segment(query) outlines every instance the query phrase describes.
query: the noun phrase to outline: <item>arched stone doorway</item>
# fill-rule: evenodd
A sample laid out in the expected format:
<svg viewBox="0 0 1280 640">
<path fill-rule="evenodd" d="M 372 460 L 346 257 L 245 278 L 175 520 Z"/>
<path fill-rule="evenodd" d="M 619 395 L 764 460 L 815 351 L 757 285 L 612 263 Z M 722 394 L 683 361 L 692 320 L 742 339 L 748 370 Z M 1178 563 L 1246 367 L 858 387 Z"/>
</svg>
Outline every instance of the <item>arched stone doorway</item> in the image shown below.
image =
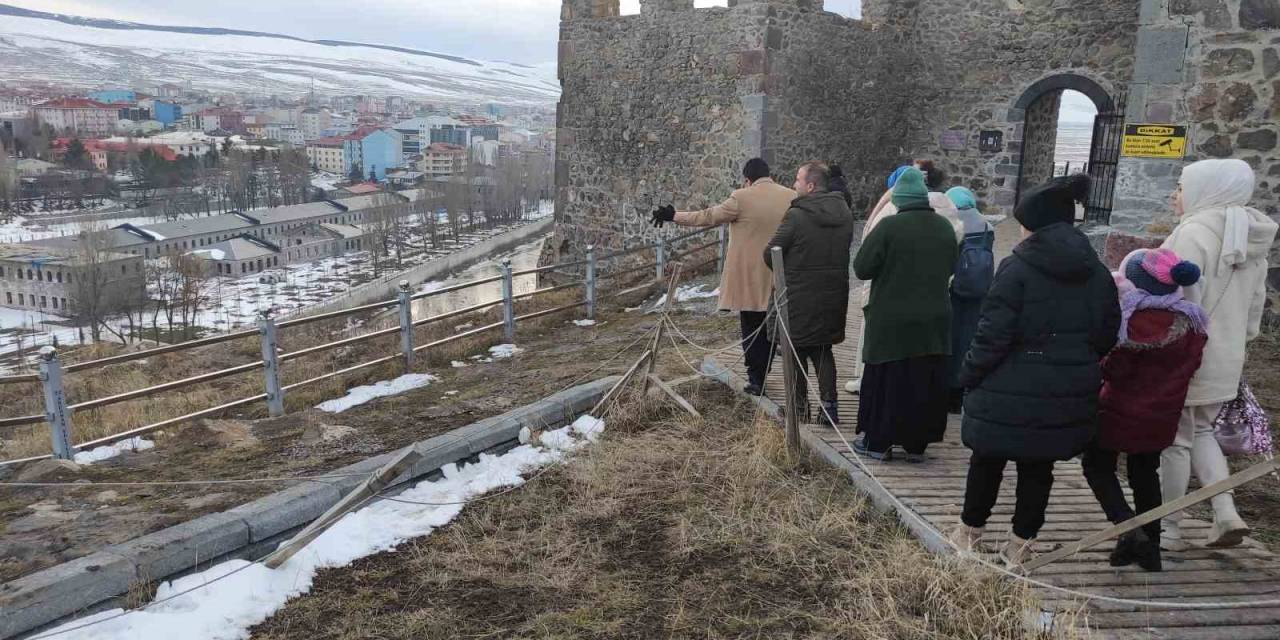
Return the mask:
<svg viewBox="0 0 1280 640">
<path fill-rule="evenodd" d="M 1086 96 L 1097 109 L 1089 155 L 1088 172 L 1094 179 L 1094 193 L 1086 208 L 1086 218 L 1104 223 L 1109 216 L 1119 154 L 1119 134 L 1123 128 L 1122 107 L 1096 80 L 1074 73 L 1062 73 L 1043 78 L 1027 88 L 1012 106 L 1010 119 L 1023 125 L 1016 201 L 1029 189 L 1055 176 L 1055 153 L 1058 139 L 1060 106 L 1064 91 L 1071 90 Z"/>
</svg>

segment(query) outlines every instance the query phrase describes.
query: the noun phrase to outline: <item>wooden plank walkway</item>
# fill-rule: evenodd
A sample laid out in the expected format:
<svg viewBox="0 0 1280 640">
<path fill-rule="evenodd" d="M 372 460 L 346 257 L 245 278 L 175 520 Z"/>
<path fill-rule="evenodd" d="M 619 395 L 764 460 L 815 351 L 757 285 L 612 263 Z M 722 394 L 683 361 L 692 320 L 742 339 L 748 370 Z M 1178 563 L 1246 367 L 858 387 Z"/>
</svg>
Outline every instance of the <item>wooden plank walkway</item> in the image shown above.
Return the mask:
<svg viewBox="0 0 1280 640">
<path fill-rule="evenodd" d="M 1033 577 L 1050 584 L 1102 596 L 1169 602 L 1230 602 L 1280 599 L 1280 559 L 1250 539 L 1241 548 L 1220 550 L 1197 548 L 1184 552 L 1164 552 L 1164 572 L 1151 574 L 1136 567 L 1112 568 L 1106 559 L 1114 543 L 1109 542 L 1037 571 Z M 1037 588 L 1048 613 L 1084 611 L 1091 637 L 1115 639 L 1226 639 L 1231 640 L 1280 639 L 1280 608 L 1170 610 L 1093 600 L 1087 603 L 1051 589 Z M 871 471 L 903 505 L 929 522 L 933 528 L 923 526 L 908 515 L 899 513 L 901 520 L 934 552 L 950 551 L 937 532 L 945 535 L 959 520 L 970 451 L 961 444 L 959 418 L 952 415 L 944 442 L 929 447 L 926 463 L 911 465 L 901 461 L 884 463 L 869 461 Z M 814 425 L 803 426 L 803 441 L 814 453 L 849 472 L 854 481 L 885 509 L 897 509 L 887 495 L 858 466 L 843 440 L 854 442 L 858 397 L 843 392 L 843 383 L 852 375 L 861 311 L 855 299 L 851 303 L 847 342 L 834 348 L 839 371 L 841 432 Z M 1109 525 L 1083 478 L 1078 459 L 1056 464 L 1053 492 L 1040 541 L 1045 545 L 1066 544 Z M 988 527 L 987 543 L 993 550 L 1006 539 L 1013 507 L 1016 480 L 1012 463 L 1007 469 L 997 505 Z M 781 368 L 776 361 L 766 386 L 766 395 L 783 403 Z M 733 360 L 730 355 L 720 355 L 716 366 L 741 381 L 746 374 L 740 358 Z M 1204 539 L 1209 524 L 1188 518 L 1184 524 L 1191 540 Z M 810 385 L 811 403 L 816 407 L 816 385 Z"/>
</svg>

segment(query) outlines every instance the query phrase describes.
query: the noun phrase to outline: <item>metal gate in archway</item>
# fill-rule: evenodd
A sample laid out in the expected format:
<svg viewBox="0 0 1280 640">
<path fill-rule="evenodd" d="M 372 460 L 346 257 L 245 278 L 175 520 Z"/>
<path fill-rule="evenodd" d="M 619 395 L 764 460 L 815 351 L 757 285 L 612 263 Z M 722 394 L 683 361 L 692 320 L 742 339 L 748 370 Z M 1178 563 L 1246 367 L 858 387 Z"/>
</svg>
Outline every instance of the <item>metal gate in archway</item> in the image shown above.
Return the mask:
<svg viewBox="0 0 1280 640">
<path fill-rule="evenodd" d="M 1118 111 L 1099 114 L 1095 117 L 1089 163 L 1087 171 L 1092 181 L 1089 198 L 1085 208 L 1085 221 L 1108 224 L 1112 210 L 1122 144 L 1125 120 L 1122 106 Z"/>
</svg>

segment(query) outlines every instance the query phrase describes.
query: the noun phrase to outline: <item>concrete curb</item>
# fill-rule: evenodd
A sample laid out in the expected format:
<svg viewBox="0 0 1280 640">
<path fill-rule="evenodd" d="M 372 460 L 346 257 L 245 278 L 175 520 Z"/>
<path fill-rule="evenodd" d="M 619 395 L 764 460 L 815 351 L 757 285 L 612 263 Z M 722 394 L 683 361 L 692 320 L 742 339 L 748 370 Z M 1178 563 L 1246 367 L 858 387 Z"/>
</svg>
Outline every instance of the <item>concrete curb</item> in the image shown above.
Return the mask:
<svg viewBox="0 0 1280 640">
<path fill-rule="evenodd" d="M 848 459 L 806 426 L 800 425 L 801 442 L 814 457 L 847 474 L 860 492 L 866 495 L 881 512 L 894 514 L 930 552 L 944 555 L 952 553 L 952 549 L 943 538 L 907 511 L 907 507 L 898 505 L 887 490 L 869 476 L 855 463 Z M 711 358 L 705 358 L 702 364 L 703 373 L 719 381 L 741 394 L 746 381 Z M 776 420 L 781 418 L 781 407 L 774 401 L 766 397 L 747 396 Z"/>
<path fill-rule="evenodd" d="M 172 578 L 230 556 L 250 546 L 266 542 L 309 523 L 365 480 L 355 476 L 322 483 L 306 482 L 266 496 L 224 512 L 210 514 L 20 578 L 0 586 L 0 639 L 10 638 L 85 611 L 125 594 L 135 583 Z M 591 408 L 616 381 L 618 377 L 608 377 L 554 394 L 536 402 L 411 445 L 425 457 L 392 484 L 398 485 L 428 476 L 447 464 L 463 461 L 482 452 L 511 447 L 523 426 L 538 429 L 563 425 Z M 395 451 L 330 471 L 334 474 L 371 473 L 391 459 Z"/>
</svg>

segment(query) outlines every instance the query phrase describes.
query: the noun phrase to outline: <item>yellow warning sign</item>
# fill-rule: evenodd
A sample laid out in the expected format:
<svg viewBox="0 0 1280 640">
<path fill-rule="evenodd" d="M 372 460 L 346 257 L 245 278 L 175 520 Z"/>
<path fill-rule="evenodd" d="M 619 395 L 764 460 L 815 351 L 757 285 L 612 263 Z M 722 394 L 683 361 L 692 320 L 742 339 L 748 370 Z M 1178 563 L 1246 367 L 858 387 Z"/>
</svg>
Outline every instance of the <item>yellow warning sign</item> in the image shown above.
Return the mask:
<svg viewBox="0 0 1280 640">
<path fill-rule="evenodd" d="M 1180 159 L 1185 156 L 1187 131 L 1185 126 L 1157 124 L 1126 124 L 1121 155 L 1129 157 Z"/>
</svg>

